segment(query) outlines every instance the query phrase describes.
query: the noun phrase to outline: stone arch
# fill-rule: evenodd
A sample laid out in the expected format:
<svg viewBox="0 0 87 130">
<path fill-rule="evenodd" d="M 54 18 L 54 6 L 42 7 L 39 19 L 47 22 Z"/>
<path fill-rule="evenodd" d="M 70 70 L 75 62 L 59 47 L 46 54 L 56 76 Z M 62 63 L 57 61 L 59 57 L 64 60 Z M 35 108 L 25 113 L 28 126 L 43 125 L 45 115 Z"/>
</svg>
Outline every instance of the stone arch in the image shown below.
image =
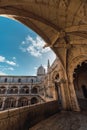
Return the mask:
<svg viewBox="0 0 87 130">
<path fill-rule="evenodd" d="M 52 80 L 54 81 L 56 76 L 60 74 L 59 73 L 58 71 L 54 71 L 52 75 Z"/>
<path fill-rule="evenodd" d="M 28 98 L 24 97 L 20 97 L 18 101 L 18 106 L 20 107 L 29 105 L 28 104 Z"/>
<path fill-rule="evenodd" d="M 9 97 L 5 99 L 5 103 L 4 107 L 5 109 L 12 108 L 16 107 L 16 99 L 13 97 Z"/>
<path fill-rule="evenodd" d="M 52 46 L 54 45 L 55 42 L 56 44 L 58 37 L 59 39 L 60 33 L 61 31 L 59 30 L 63 29 L 57 25 L 59 24 L 54 24 L 52 20 L 51 20 L 53 17 L 50 19 L 45 18 L 47 17 L 40 16 L 39 11 L 38 12 L 37 14 L 36 11 L 36 10 L 32 10 L 32 7 L 34 8 L 33 9 L 38 6 L 37 10 L 38 9 L 39 9 L 40 5 L 41 5 L 43 8 L 44 4 L 43 2 L 38 2 L 32 1 L 32 2 L 30 1 L 26 2 L 20 1 L 22 2 L 16 2 L 16 4 L 14 0 L 13 2 L 6 3 L 1 2 L 3 6 L 2 7 L 0 10 L 0 14 L 3 16 L 7 17 L 14 20 L 17 20 L 24 24 L 33 30 L 43 38 L 47 44 L 47 46 L 51 46 L 52 43 Z M 50 48 L 56 53 L 58 54 L 59 58 L 60 58 L 61 63 L 64 64 L 63 62 L 63 60 L 61 60 L 62 59 L 60 55 L 60 53 L 59 55 L 57 50 L 57 52 L 56 52 L 54 48 L 55 47 L 52 47 Z M 50 6 L 46 1 L 45 4 L 48 7 Z M 47 33 L 50 35 L 48 36 L 46 31 L 43 28 L 47 28 L 45 29 L 49 32 Z M 23 9 L 27 7 L 25 6 L 28 5 L 29 5 L 29 6 L 26 11 L 26 9 Z M 22 5 L 23 6 L 24 4 L 24 7 L 22 8 L 23 7 L 19 7 Z M 57 8 L 54 9 L 57 11 Z M 48 8 L 48 12 L 49 12 L 49 8 Z M 63 68 L 64 68 L 64 65 L 63 64 Z M 53 33 L 51 34 L 49 34 L 49 33 Z M 31 5 L 32 5 L 31 7 L 30 5 Z M 5 4 L 5 7 L 4 5 Z"/>
<path fill-rule="evenodd" d="M 35 85 L 31 90 L 32 95 L 33 94 L 37 94 L 38 93 L 38 89 Z"/>
<path fill-rule="evenodd" d="M 56 39 L 57 41 L 58 35 L 59 33 L 61 29 L 57 26 L 59 25 L 54 24 L 51 20 L 47 19 L 44 17 L 40 16 L 39 12 L 39 10 L 37 14 L 36 11 L 37 10 L 33 10 L 31 9 L 33 6 L 33 8 L 38 5 L 39 8 L 40 5 L 43 6 L 43 3 L 39 3 L 38 1 L 38 3 L 33 1 L 31 2 L 32 1 L 25 2 L 21 1 L 23 2 L 16 2 L 16 4 L 14 0 L 13 2 L 8 2 L 10 3 L 5 2 L 5 3 L 2 2 L 2 6 L 3 5 L 5 4 L 6 5 L 2 7 L 0 11 L 1 11 L 0 13 L 1 15 L 9 18 L 15 20 L 17 20 L 24 24 L 33 30 L 38 34 L 45 40 L 48 45 L 51 45 L 51 43 L 55 43 Z M 42 28 L 47 28 L 47 31 L 50 32 L 55 32 L 50 35 L 55 35 L 55 38 L 51 39 L 50 36 L 46 35 L 47 34 L 46 31 L 45 31 L 42 29 L 41 28 L 42 25 Z M 28 10 L 24 9 L 28 4 L 30 7 L 30 8 L 28 6 Z M 23 5 L 21 6 L 25 5 L 22 9 L 22 6 L 21 8 L 17 6 L 19 6 Z M 45 3 L 48 7 L 49 7 L 49 4 Z M 51 48 L 52 50 L 54 49 L 52 48 Z M 33 5 L 31 6 L 29 5 Z M 40 26 L 37 26 L 38 25 Z M 59 29 L 59 32 L 58 31 Z"/>
<path fill-rule="evenodd" d="M 0 94 L 5 94 L 6 91 L 6 87 L 4 86 L 0 86 Z"/>
<path fill-rule="evenodd" d="M 31 104 L 36 104 L 40 101 L 35 97 L 32 97 L 31 100 Z"/>
<path fill-rule="evenodd" d="M 72 109 L 78 111 L 80 110 L 79 103 L 78 102 L 76 93 L 73 81 L 73 77 L 74 69 L 79 65 L 86 60 L 87 60 L 87 55 L 83 54 L 85 55 L 80 55 L 72 59 L 72 61 L 70 63 L 68 73 L 69 84 L 70 88 L 69 86 L 70 97 Z"/>
<path fill-rule="evenodd" d="M 83 61 L 82 63 L 78 64 L 76 68 L 74 70 L 73 77 L 73 81 L 74 87 L 76 94 L 79 104 L 80 108 L 83 109 L 87 109 L 87 60 Z"/>
<path fill-rule="evenodd" d="M 21 93 L 27 93 L 25 94 L 29 93 L 29 87 L 26 85 L 21 88 Z"/>
<path fill-rule="evenodd" d="M 16 86 L 11 86 L 11 89 L 10 87 L 9 93 L 13 94 L 17 94 L 18 92 L 18 87 Z"/>
<path fill-rule="evenodd" d="M 80 56 L 73 58 L 71 62 L 70 61 L 69 71 L 68 69 L 69 79 L 73 81 L 73 76 L 74 70 L 77 66 L 78 65 L 87 60 L 87 55 L 80 55 Z"/>
</svg>

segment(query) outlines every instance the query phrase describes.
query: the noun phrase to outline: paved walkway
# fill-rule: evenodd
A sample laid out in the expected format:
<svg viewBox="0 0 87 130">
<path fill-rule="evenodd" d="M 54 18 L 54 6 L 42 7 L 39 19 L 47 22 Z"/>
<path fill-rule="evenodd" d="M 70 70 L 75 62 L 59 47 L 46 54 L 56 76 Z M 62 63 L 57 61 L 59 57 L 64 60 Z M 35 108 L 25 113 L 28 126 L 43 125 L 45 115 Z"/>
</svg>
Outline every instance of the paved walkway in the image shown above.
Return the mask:
<svg viewBox="0 0 87 130">
<path fill-rule="evenodd" d="M 68 112 L 70 111 L 66 112 L 62 111 L 63 112 L 58 113 L 55 115 L 54 115 L 47 119 L 43 121 L 42 121 L 33 127 L 28 130 L 87 130 L 87 114 L 86 110 L 85 112 Z"/>
</svg>

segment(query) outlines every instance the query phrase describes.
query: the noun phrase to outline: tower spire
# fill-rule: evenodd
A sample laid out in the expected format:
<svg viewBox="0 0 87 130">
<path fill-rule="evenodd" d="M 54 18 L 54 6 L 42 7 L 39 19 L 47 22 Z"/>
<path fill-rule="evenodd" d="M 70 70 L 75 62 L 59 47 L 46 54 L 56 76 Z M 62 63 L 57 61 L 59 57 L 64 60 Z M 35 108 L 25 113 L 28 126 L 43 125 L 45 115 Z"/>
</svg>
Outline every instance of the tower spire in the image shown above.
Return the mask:
<svg viewBox="0 0 87 130">
<path fill-rule="evenodd" d="M 48 58 L 47 70 L 49 70 L 50 66 L 50 62 Z"/>
</svg>

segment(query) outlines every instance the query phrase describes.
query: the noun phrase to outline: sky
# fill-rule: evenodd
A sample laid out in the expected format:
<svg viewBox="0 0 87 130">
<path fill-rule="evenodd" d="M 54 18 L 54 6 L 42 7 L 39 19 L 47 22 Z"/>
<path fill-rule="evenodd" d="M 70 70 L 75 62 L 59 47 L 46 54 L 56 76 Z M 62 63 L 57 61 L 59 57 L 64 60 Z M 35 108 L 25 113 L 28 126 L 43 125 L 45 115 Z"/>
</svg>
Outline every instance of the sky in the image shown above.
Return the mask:
<svg viewBox="0 0 87 130">
<path fill-rule="evenodd" d="M 44 44 L 45 46 L 45 41 L 37 34 L 32 30 L 23 24 L 17 21 L 9 19 L 10 18 L 1 17 L 0 15 L 0 75 L 32 75 L 36 75 L 37 69 L 40 65 L 43 65 L 45 68 L 46 70 L 48 58 L 50 60 L 50 64 L 52 64 L 55 58 L 56 57 L 54 53 L 51 49 L 47 47 L 48 48 L 43 49 Z"/>
</svg>

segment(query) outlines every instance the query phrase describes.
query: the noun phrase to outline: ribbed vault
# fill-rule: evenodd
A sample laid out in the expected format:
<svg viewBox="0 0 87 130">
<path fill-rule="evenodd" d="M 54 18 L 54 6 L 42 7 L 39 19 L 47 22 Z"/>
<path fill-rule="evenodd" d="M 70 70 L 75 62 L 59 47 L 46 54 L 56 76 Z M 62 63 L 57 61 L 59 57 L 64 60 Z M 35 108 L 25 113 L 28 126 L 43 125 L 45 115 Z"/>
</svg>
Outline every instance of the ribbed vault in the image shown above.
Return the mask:
<svg viewBox="0 0 87 130">
<path fill-rule="evenodd" d="M 17 20 L 21 22 L 29 27 L 39 34 L 46 42 L 48 47 L 49 45 L 55 52 L 58 56 L 59 56 L 58 52 L 56 48 L 66 47 L 67 44 L 71 46 L 71 45 L 80 44 L 86 44 L 86 42 L 82 42 L 82 41 L 86 41 L 87 37 L 87 1 L 85 0 L 11 0 L 0 0 L 0 14 L 2 15 L 6 15 L 6 17 L 9 17 Z M 59 42 L 59 46 L 58 44 Z"/>
</svg>

